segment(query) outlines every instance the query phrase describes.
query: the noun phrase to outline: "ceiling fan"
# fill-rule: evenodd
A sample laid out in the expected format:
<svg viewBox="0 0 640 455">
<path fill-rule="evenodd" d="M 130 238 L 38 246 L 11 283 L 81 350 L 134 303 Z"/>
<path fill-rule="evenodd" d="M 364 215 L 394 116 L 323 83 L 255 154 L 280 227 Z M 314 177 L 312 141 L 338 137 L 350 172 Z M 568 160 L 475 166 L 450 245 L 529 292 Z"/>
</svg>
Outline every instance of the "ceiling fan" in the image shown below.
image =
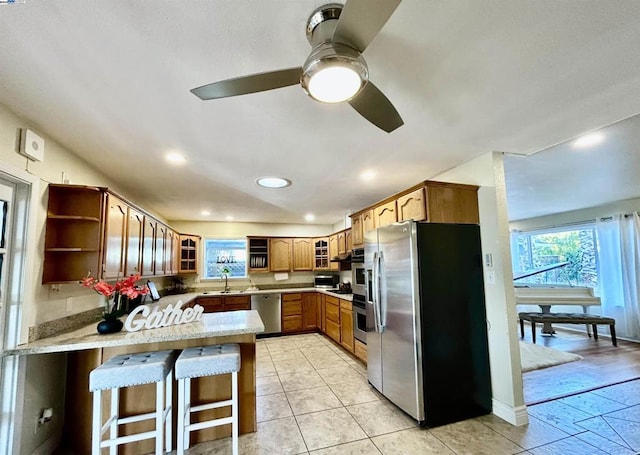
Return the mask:
<svg viewBox="0 0 640 455">
<path fill-rule="evenodd" d="M 405 123 L 387 97 L 370 81 L 367 65 L 362 54 L 390 17 L 401 0 L 348 0 L 344 5 L 333 3 L 319 7 L 312 13 L 307 22 L 306 35 L 312 47 L 312 51 L 302 66 L 280 70 L 254 74 L 211 83 L 191 90 L 193 94 L 204 100 L 228 97 L 264 91 L 299 84 L 314 100 L 330 103 L 347 102 L 366 119 L 386 132 L 391 132 Z"/>
</svg>

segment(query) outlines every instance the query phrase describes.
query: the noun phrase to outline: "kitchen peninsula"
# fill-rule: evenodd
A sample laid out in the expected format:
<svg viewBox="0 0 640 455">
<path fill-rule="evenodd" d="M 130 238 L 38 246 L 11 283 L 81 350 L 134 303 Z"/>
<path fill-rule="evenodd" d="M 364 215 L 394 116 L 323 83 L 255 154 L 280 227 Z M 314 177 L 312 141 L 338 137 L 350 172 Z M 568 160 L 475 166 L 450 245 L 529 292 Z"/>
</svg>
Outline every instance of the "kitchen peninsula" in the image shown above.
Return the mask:
<svg viewBox="0 0 640 455">
<path fill-rule="evenodd" d="M 241 434 L 256 431 L 256 411 L 255 346 L 256 334 L 264 331 L 264 326 L 257 312 L 249 310 L 208 314 L 200 321 L 154 329 L 103 335 L 97 334 L 95 323 L 74 331 L 42 339 L 5 351 L 5 355 L 30 355 L 63 352 L 68 352 L 65 418 L 63 438 L 66 445 L 77 453 L 89 453 L 91 436 L 91 396 L 88 386 L 89 372 L 116 354 L 174 349 L 223 343 L 239 343 L 241 350 L 241 369 L 238 376 L 239 402 L 239 430 Z M 123 415 L 131 413 L 150 412 L 155 404 L 155 385 L 149 384 L 121 390 L 120 404 Z M 203 377 L 192 385 L 194 400 L 220 400 L 230 393 L 229 377 Z M 194 443 L 228 436 L 231 432 L 224 426 L 201 431 L 193 435 Z M 125 445 L 119 453 L 132 454 L 148 453 L 153 451 L 153 441 L 147 440 Z M 174 302 L 180 297 L 186 304 L 195 295 L 165 297 L 162 307 Z M 143 422 L 123 426 L 124 435 L 136 425 L 142 426 L 150 424 Z M 178 397 L 174 392 L 174 401 Z"/>
</svg>

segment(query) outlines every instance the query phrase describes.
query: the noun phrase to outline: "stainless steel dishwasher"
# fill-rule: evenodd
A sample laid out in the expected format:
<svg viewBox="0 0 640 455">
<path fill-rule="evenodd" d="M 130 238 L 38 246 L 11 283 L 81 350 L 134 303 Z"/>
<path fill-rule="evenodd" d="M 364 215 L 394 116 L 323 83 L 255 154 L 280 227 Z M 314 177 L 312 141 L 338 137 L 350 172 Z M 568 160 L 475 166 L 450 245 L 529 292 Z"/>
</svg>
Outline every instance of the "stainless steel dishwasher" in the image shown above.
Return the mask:
<svg viewBox="0 0 640 455">
<path fill-rule="evenodd" d="M 272 334 L 281 332 L 281 296 L 278 292 L 277 294 L 255 294 L 251 296 L 251 309 L 258 312 L 262 320 L 265 327 L 265 330 L 263 334 Z"/>
</svg>

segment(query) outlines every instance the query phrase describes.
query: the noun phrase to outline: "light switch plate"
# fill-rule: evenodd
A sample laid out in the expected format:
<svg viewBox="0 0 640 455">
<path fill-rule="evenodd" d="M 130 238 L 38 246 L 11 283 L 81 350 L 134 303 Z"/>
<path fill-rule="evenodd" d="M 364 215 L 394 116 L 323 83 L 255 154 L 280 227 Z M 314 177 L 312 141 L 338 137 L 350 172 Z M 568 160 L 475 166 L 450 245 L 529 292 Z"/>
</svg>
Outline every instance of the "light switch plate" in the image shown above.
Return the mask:
<svg viewBox="0 0 640 455">
<path fill-rule="evenodd" d="M 44 149 L 45 143 L 44 139 L 29 129 L 22 129 L 21 136 L 20 153 L 30 159 L 36 161 L 43 161 L 44 157 Z"/>
</svg>

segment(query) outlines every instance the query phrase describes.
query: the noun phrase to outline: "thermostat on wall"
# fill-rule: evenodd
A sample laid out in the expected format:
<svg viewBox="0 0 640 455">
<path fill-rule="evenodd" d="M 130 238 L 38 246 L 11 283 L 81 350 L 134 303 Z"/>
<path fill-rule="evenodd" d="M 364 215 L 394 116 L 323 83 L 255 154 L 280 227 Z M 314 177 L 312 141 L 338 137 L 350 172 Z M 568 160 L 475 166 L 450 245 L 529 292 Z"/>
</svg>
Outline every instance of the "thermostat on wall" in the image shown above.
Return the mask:
<svg viewBox="0 0 640 455">
<path fill-rule="evenodd" d="M 29 129 L 23 129 L 21 133 L 21 138 L 20 153 L 30 159 L 36 161 L 43 161 L 44 155 L 44 147 L 45 143 L 44 139 L 39 136 Z"/>
</svg>

